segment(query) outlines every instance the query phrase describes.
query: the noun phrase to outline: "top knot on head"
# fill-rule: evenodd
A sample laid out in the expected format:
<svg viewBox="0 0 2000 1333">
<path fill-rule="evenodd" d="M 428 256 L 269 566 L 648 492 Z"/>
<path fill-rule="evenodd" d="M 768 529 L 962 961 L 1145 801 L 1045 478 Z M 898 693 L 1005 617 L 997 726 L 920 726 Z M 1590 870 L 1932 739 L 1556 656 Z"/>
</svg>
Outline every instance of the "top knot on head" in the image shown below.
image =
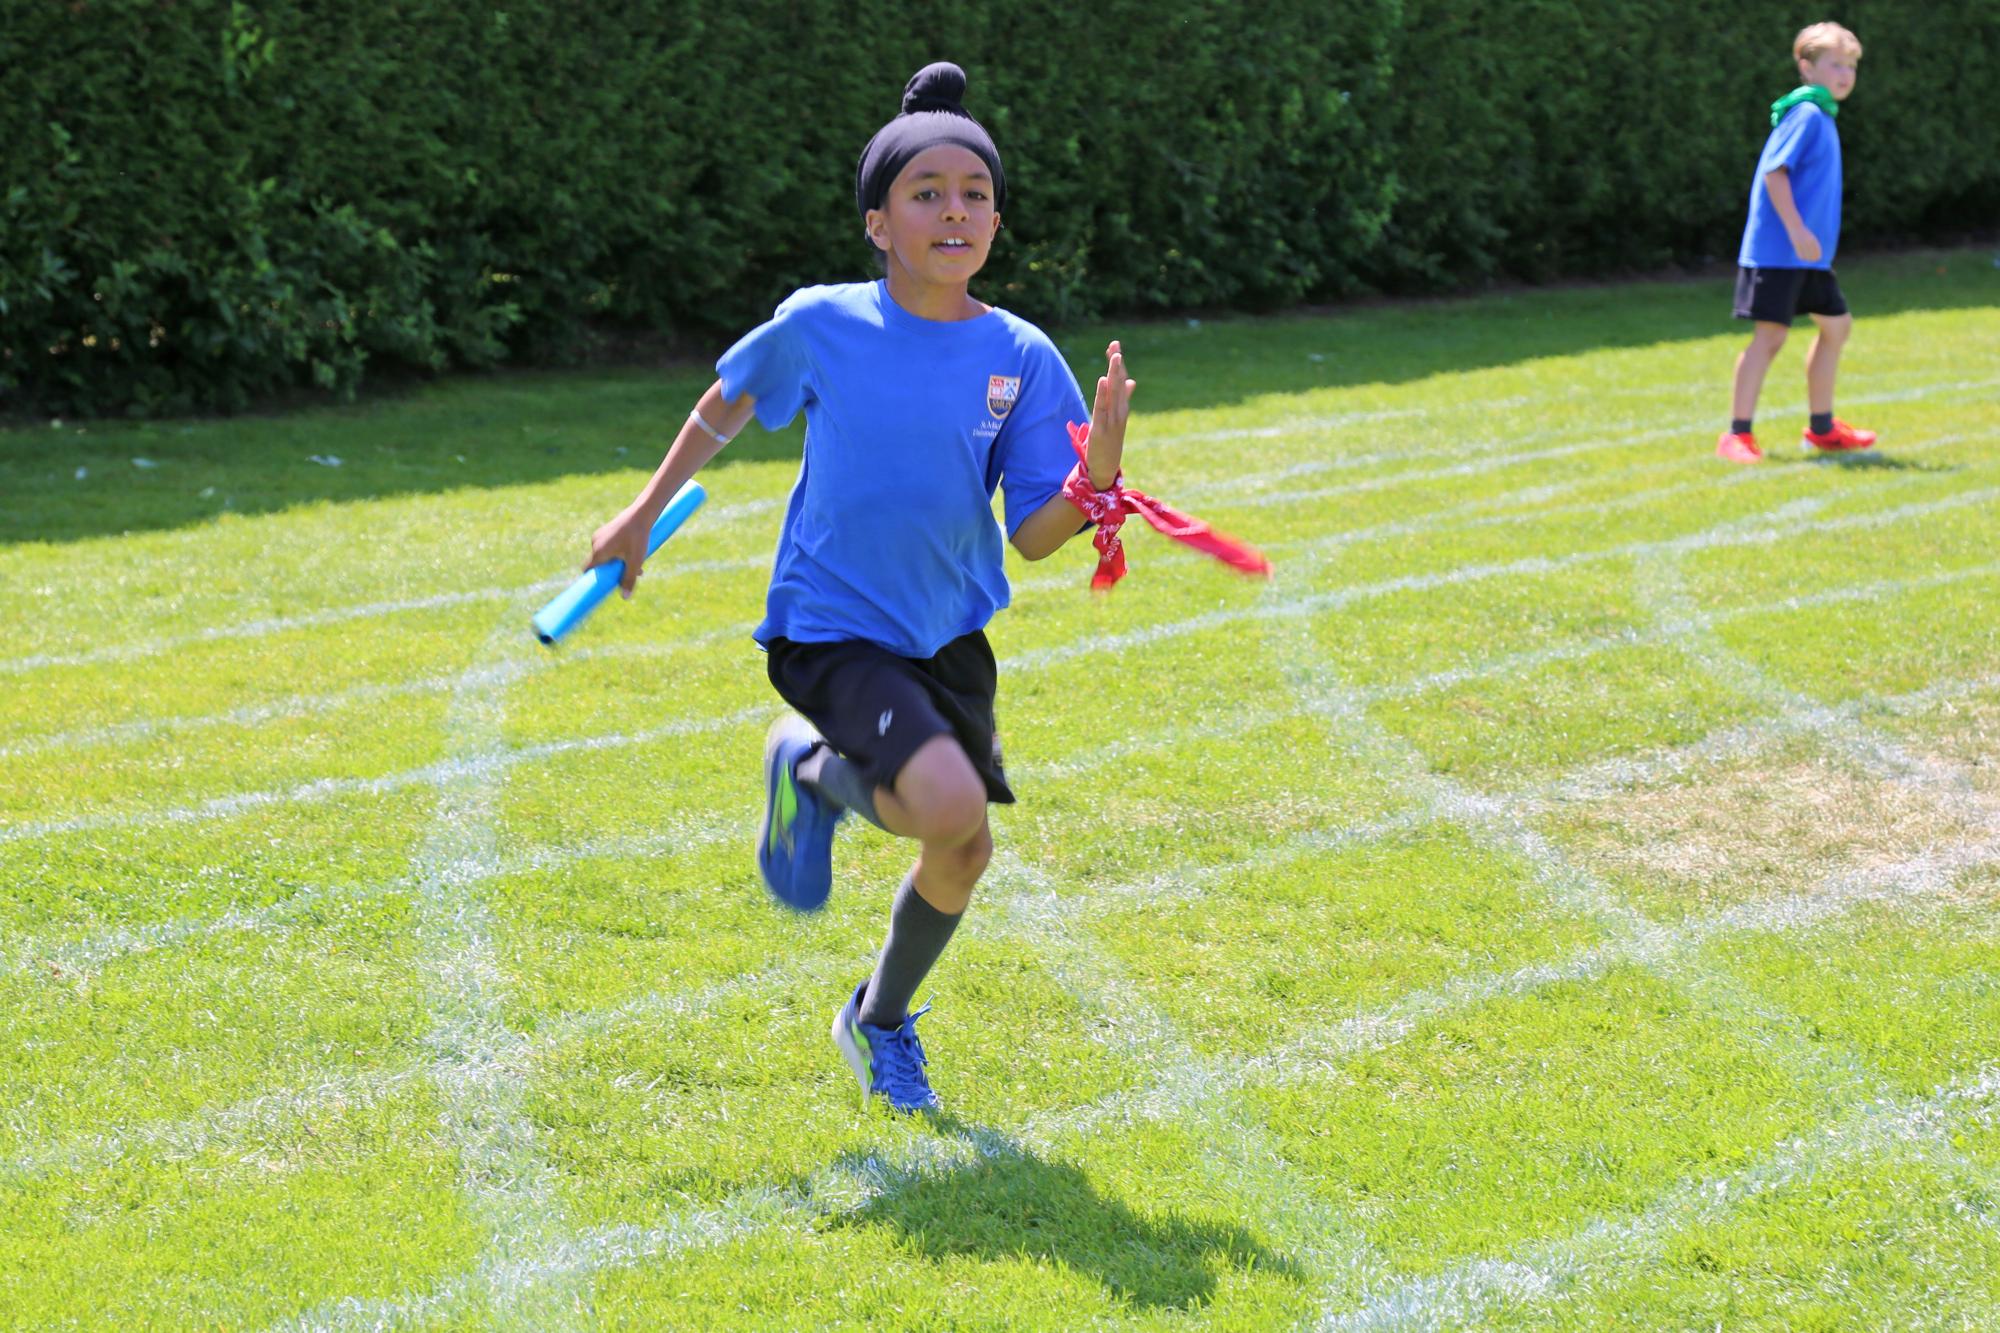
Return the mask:
<svg viewBox="0 0 2000 1333">
<path fill-rule="evenodd" d="M 940 61 L 927 66 L 912 76 L 907 85 L 901 103 L 901 111 L 906 114 L 927 111 L 942 111 L 964 114 L 963 101 L 967 85 L 966 75 L 960 67 L 948 61 Z"/>
<path fill-rule="evenodd" d="M 927 148 L 948 144 L 966 147 L 981 159 L 992 177 L 995 211 L 1005 210 L 1006 190 L 999 153 L 987 132 L 962 104 L 968 81 L 961 66 L 941 60 L 924 67 L 908 80 L 901 104 L 901 113 L 881 128 L 864 149 L 856 173 L 856 204 L 863 216 L 871 209 L 881 207 L 892 182 L 912 159 Z"/>
</svg>

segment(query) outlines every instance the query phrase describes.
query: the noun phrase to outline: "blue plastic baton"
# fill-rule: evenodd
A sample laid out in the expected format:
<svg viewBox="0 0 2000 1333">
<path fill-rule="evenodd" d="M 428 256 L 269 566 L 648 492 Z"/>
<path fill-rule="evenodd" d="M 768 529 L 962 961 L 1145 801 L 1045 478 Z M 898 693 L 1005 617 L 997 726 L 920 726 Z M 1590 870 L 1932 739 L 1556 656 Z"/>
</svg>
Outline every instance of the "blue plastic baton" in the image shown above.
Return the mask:
<svg viewBox="0 0 2000 1333">
<path fill-rule="evenodd" d="M 568 588 L 545 605 L 532 619 L 532 626 L 539 641 L 546 646 L 552 646 L 574 629 L 620 584 L 625 568 L 623 560 L 613 560 L 583 572 Z M 691 480 L 684 484 L 657 519 L 649 535 L 647 554 L 650 558 L 706 500 L 705 488 Z"/>
</svg>

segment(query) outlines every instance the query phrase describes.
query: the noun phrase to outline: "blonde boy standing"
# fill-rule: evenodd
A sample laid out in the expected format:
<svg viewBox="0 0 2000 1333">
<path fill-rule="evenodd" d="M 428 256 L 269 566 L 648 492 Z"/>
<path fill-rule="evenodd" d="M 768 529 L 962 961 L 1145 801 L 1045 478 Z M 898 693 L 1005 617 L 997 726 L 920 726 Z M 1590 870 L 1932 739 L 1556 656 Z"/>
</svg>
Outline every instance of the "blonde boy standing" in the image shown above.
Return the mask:
<svg viewBox="0 0 2000 1333">
<path fill-rule="evenodd" d="M 1795 38 L 1793 52 L 1802 85 L 1772 105 L 1772 130 L 1758 163 L 1740 250 L 1734 316 L 1756 321 L 1752 338 L 1735 363 L 1731 426 L 1717 439 L 1716 456 L 1733 463 L 1752 464 L 1764 457 L 1752 434 L 1752 421 L 1764 377 L 1798 313 L 1810 314 L 1819 328 L 1806 360 L 1810 424 L 1802 437 L 1808 451 L 1834 453 L 1867 449 L 1875 443 L 1876 433 L 1852 427 L 1832 415 L 1838 359 L 1852 328 L 1852 316 L 1832 270 L 1841 220 L 1842 170 L 1840 142 L 1835 123 L 1839 105 L 1854 89 L 1862 47 L 1853 33 L 1839 24 L 1824 21 L 1805 28 Z"/>
</svg>

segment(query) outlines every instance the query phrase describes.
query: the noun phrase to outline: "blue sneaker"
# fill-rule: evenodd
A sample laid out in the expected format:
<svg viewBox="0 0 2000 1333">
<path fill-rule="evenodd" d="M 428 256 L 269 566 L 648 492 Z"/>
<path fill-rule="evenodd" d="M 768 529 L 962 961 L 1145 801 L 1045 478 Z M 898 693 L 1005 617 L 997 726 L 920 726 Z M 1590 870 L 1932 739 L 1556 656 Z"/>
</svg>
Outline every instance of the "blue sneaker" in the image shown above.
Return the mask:
<svg viewBox="0 0 2000 1333">
<path fill-rule="evenodd" d="M 834 829 L 845 812 L 796 780 L 796 765 L 821 738 L 805 719 L 788 713 L 774 721 L 767 733 L 764 763 L 766 805 L 757 845 L 757 865 L 768 890 L 782 903 L 797 911 L 814 911 L 824 906 L 831 889 L 831 846 Z"/>
<path fill-rule="evenodd" d="M 929 1085 L 923 1068 L 927 1062 L 914 1023 L 931 1009 L 929 1005 L 913 1012 L 898 1027 L 883 1027 L 861 1022 L 857 1014 L 868 983 L 864 981 L 837 1013 L 831 1035 L 862 1087 L 864 1106 L 869 1095 L 880 1095 L 894 1111 L 906 1113 L 942 1111 L 942 1102 Z"/>
</svg>

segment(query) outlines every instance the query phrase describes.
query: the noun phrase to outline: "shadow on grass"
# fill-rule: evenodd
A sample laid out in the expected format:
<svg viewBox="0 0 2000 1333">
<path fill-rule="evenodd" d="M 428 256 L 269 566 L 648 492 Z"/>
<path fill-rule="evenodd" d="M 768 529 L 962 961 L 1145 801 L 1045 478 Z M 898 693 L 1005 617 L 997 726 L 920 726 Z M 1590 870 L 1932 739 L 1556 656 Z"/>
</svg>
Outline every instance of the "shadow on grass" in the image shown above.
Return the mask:
<svg viewBox="0 0 2000 1333">
<path fill-rule="evenodd" d="M 629 498 L 664 451 L 713 371 L 696 363 L 665 370 L 504 373 L 458 377 L 340 407 L 306 408 L 280 415 L 152 422 L 42 422 L 0 430 L 0 543 L 55 542 L 200 524 L 225 513 L 258 514 L 315 502 L 350 502 L 597 477 L 578 501 L 578 540 Z M 1317 313 L 1140 322 L 1058 331 L 1058 342 L 1085 385 L 1094 380 L 1105 339 L 1120 335 L 1142 386 L 1141 411 L 1221 408 L 1266 395 L 1409 381 L 1550 357 L 1740 335 L 1743 326 L 1729 318 L 1730 274 L 1699 279 L 1529 290 L 1466 297 L 1351 306 Z M 1842 278 L 1859 316 L 1855 356 L 1865 355 L 1867 321 L 1903 312 L 2000 307 L 2000 272 L 1985 249 L 1880 256 L 1844 265 Z M 772 434 L 750 428 L 709 467 L 797 459 L 802 428 Z M 1717 357 L 1716 399 L 1727 396 L 1728 356 Z"/>
<path fill-rule="evenodd" d="M 1041 1159 L 994 1134 L 944 1115 L 930 1121 L 938 1133 L 963 1140 L 979 1155 L 958 1168 L 898 1175 L 884 1194 L 834 1225 L 887 1225 L 901 1232 L 910 1246 L 934 1261 L 963 1255 L 985 1260 L 1029 1259 L 1091 1275 L 1116 1297 L 1139 1307 L 1188 1310 L 1212 1299 L 1218 1269 L 1273 1271 L 1299 1282 L 1304 1277 L 1295 1262 L 1277 1255 L 1242 1228 L 1222 1222 L 1140 1217 L 1121 1201 L 1103 1196 L 1077 1167 Z"/>
<path fill-rule="evenodd" d="M 1859 471 L 1950 473 L 1963 470 L 1964 465 L 1878 453 L 1871 451 L 1842 455 L 1832 455 L 1780 457 L 1779 462 L 1789 465 Z"/>
</svg>

